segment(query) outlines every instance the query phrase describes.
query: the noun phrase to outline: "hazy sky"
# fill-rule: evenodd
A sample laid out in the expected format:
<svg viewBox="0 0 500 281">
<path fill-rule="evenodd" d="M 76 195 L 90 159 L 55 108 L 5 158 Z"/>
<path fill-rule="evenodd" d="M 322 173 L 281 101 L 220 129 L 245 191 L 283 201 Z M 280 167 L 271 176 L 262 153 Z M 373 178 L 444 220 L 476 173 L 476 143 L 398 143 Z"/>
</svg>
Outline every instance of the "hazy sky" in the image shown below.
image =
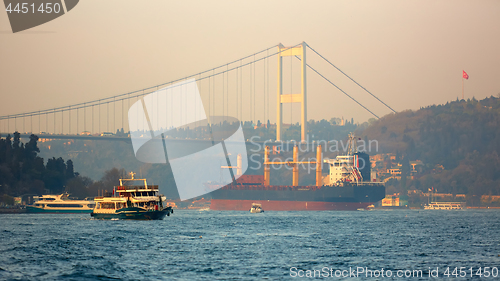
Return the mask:
<svg viewBox="0 0 500 281">
<path fill-rule="evenodd" d="M 0 115 L 34 111 L 112 96 L 170 81 L 220 65 L 277 44 L 292 45 L 305 41 L 365 87 L 396 110 L 415 109 L 435 103 L 446 103 L 462 95 L 462 70 L 467 71 L 471 78 L 465 82 L 465 96 L 479 99 L 500 93 L 500 1 L 255 1 L 177 1 L 83 0 L 67 14 L 50 22 L 23 32 L 12 34 L 6 11 L 0 11 Z M 308 119 L 340 117 L 354 118 L 361 123 L 372 116 L 309 70 L 308 75 Z M 390 112 L 327 65 L 309 52 L 307 61 L 381 117 Z M 275 120 L 276 88 L 273 80 L 270 93 L 271 101 L 270 105 L 271 123 Z M 276 79 L 275 59 L 273 57 L 270 71 L 271 79 Z M 285 117 L 283 122 L 289 122 L 291 117 Z M 257 112 L 262 106 L 257 104 Z M 292 119 L 298 121 L 298 115 Z"/>
</svg>

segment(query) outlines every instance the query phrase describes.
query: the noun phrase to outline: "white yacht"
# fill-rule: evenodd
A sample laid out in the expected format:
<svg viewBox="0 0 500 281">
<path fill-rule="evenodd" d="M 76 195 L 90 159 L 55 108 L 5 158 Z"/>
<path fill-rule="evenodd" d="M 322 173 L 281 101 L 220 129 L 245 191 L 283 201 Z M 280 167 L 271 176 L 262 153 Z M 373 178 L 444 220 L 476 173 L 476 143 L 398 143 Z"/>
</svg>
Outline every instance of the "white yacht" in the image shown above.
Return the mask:
<svg viewBox="0 0 500 281">
<path fill-rule="evenodd" d="M 33 205 L 30 205 L 26 207 L 28 213 L 91 213 L 95 205 L 94 200 L 78 200 L 70 199 L 68 193 L 64 193 L 59 195 L 49 195 L 35 196 Z"/>
</svg>

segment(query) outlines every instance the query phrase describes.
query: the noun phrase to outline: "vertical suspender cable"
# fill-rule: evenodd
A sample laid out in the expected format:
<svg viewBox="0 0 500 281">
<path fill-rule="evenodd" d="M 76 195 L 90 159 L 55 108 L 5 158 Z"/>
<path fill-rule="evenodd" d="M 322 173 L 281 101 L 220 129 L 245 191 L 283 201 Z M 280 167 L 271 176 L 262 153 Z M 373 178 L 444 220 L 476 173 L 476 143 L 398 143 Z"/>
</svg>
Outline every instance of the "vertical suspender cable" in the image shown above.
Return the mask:
<svg viewBox="0 0 500 281">
<path fill-rule="evenodd" d="M 211 79 L 212 78 L 208 77 L 208 86 L 209 100 L 208 104 L 209 108 L 209 117 L 211 117 L 212 116 L 211 111 Z M 211 119 L 212 118 L 208 119 L 211 120 Z"/>
<path fill-rule="evenodd" d="M 200 73 L 199 77 L 200 89 L 199 87 L 200 97 L 203 93 L 202 88 L 202 84 L 201 75 Z M 195 103 L 195 120 L 199 120 L 198 119 L 196 116 L 197 108 L 197 103 Z M 196 121 L 195 129 L 196 127 L 197 129 L 198 121 Z"/>
<path fill-rule="evenodd" d="M 290 125 L 289 129 L 291 129 L 293 125 L 293 88 L 293 69 L 292 64 L 293 64 L 292 60 L 292 56 L 290 56 L 290 86 L 291 84 L 290 95 L 291 99 L 290 100 L 290 114 L 291 118 L 290 121 Z"/>
<path fill-rule="evenodd" d="M 228 73 L 227 72 L 227 68 L 225 72 L 223 72 L 223 108 L 223 113 L 224 119 L 222 120 L 226 120 L 227 110 L 226 112 L 227 102 L 227 95 L 226 91 L 228 91 L 228 90 L 226 86 Z"/>
<path fill-rule="evenodd" d="M 215 70 L 213 70 L 213 86 L 212 84 L 213 90 L 213 96 L 212 101 L 213 105 L 212 107 L 214 117 L 216 113 L 215 112 L 215 75 L 214 77 Z"/>
<path fill-rule="evenodd" d="M 139 114 L 138 115 L 139 104 L 138 106 L 139 95 L 137 95 L 136 98 L 136 105 L 137 103 L 136 110 L 136 119 L 137 129 L 139 129 L 139 124 L 138 120 Z"/>
<path fill-rule="evenodd" d="M 130 98 L 131 94 L 129 94 L 129 96 L 127 100 L 128 104 L 128 106 L 127 113 L 130 108 Z M 128 131 L 130 134 L 130 122 L 128 122 Z"/>
<path fill-rule="evenodd" d="M 254 53 L 253 60 L 254 60 L 252 65 L 253 67 L 253 88 L 252 86 L 253 92 L 253 114 L 254 124 L 258 123 L 257 122 L 256 113 L 256 85 L 255 81 L 256 81 L 255 69 L 256 69 L 255 55 Z"/>
<path fill-rule="evenodd" d="M 252 96 L 253 91 L 252 88 L 252 64 L 250 64 L 250 71 L 249 69 L 250 78 L 249 82 L 250 86 L 250 92 L 249 96 L 250 100 L 250 118 L 252 124 L 253 122 L 253 118 L 252 101 L 253 103 Z"/>
<path fill-rule="evenodd" d="M 269 91 L 269 60 L 270 59 L 266 58 L 267 62 L 267 73 L 266 77 L 267 81 L 267 90 L 266 88 L 267 94 L 267 101 L 268 105 L 267 112 L 268 120 L 270 119 L 270 115 L 269 112 L 270 108 Z M 269 56 L 269 51 L 267 51 L 266 57 Z M 267 125 L 267 120 L 266 123 Z"/>
<path fill-rule="evenodd" d="M 241 118 L 240 119 L 242 123 L 243 121 L 243 105 L 242 107 L 243 99 L 242 87 L 243 81 L 243 69 L 241 68 L 242 66 L 242 60 L 240 60 L 240 106 L 240 114 Z"/>
<path fill-rule="evenodd" d="M 156 90 L 157 103 L 156 101 L 157 107 L 157 112 L 156 121 L 157 125 L 156 128 L 159 129 L 160 122 L 159 117 L 159 95 L 158 91 L 159 89 L 157 85 Z"/>
<path fill-rule="evenodd" d="M 186 124 L 188 119 L 187 112 L 187 96 L 186 94 L 183 95 L 185 99 L 184 105 L 185 105 L 184 113 L 185 115 L 185 119 L 183 124 Z M 185 87 L 186 88 L 186 92 L 184 93 L 187 93 L 187 85 L 186 83 L 183 83 L 183 87 Z"/>
<path fill-rule="evenodd" d="M 263 123 L 266 124 L 266 81 L 266 71 L 265 73 L 267 60 L 266 58 L 263 62 L 263 73 L 264 77 L 263 82 L 263 98 L 264 102 L 263 115 Z"/>
<path fill-rule="evenodd" d="M 235 78 L 236 76 L 236 92 L 235 90 L 236 96 L 236 116 L 238 120 L 240 120 L 239 115 L 239 82 L 238 78 L 239 74 L 239 68 L 237 68 L 235 74 L 236 72 Z"/>
<path fill-rule="evenodd" d="M 226 116 L 229 116 L 229 80 L 228 63 L 226 66 L 226 77 L 227 75 L 226 83 L 226 87 L 227 91 L 226 96 Z"/>
<path fill-rule="evenodd" d="M 170 127 L 173 127 L 173 94 L 170 95 L 171 99 L 170 108 L 171 109 L 170 112 L 171 117 L 170 120 L 169 125 L 170 123 Z M 169 85 L 172 86 L 172 83 Z"/>
</svg>

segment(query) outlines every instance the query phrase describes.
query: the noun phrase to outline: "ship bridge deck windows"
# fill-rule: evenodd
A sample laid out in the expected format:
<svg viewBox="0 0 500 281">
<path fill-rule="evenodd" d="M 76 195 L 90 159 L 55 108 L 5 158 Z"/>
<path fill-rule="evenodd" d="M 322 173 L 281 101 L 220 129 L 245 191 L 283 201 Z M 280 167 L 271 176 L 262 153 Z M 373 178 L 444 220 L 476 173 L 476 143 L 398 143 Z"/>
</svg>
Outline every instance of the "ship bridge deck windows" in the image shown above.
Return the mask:
<svg viewBox="0 0 500 281">
<path fill-rule="evenodd" d="M 135 197 L 144 197 L 155 196 L 155 192 L 151 191 L 146 191 L 142 192 L 134 192 L 133 195 Z"/>
</svg>

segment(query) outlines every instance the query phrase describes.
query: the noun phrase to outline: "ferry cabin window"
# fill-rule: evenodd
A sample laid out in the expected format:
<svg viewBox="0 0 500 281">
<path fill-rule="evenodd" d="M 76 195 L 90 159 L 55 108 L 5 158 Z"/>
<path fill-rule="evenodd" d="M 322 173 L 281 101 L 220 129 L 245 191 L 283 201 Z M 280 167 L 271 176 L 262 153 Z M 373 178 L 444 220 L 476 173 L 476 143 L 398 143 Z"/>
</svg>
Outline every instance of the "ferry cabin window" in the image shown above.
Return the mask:
<svg viewBox="0 0 500 281">
<path fill-rule="evenodd" d="M 118 209 L 125 208 L 126 207 L 126 203 L 116 203 L 116 208 Z"/>
<path fill-rule="evenodd" d="M 47 207 L 60 208 L 81 208 L 84 206 L 80 204 L 47 204 Z"/>
<path fill-rule="evenodd" d="M 101 208 L 106 209 L 115 209 L 115 203 L 111 202 L 102 202 L 101 204 Z"/>
</svg>

